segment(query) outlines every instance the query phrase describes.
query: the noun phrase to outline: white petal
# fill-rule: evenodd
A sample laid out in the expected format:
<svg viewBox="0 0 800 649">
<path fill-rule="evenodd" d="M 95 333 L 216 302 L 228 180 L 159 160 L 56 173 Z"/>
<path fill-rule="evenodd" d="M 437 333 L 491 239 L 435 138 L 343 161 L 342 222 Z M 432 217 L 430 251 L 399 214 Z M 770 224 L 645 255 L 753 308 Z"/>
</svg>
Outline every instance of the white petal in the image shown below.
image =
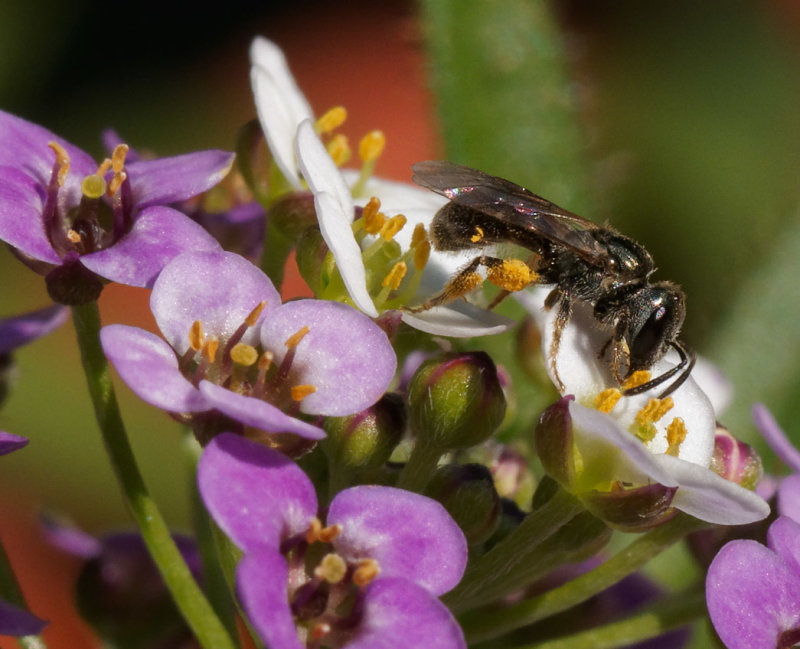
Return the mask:
<svg viewBox="0 0 800 649">
<path fill-rule="evenodd" d="M 490 311 L 476 307 L 462 301 L 451 305 L 435 307 L 427 311 L 416 314 L 403 313 L 402 320 L 414 328 L 431 334 L 452 337 L 470 337 L 496 334 L 505 332 L 514 326 L 516 322 Z"/>
<path fill-rule="evenodd" d="M 285 56 L 280 48 L 273 42 L 263 37 L 256 37 L 251 44 L 250 53 L 251 64 L 262 68 L 270 77 L 272 81 L 276 86 L 289 110 L 289 114 L 293 115 L 297 125 L 306 119 L 314 119 L 313 112 L 305 96 L 297 84 L 288 66 Z"/>
<path fill-rule="evenodd" d="M 328 153 L 322 142 L 315 132 L 311 122 L 307 119 L 298 126 L 295 147 L 298 164 L 309 187 L 315 195 L 319 192 L 327 192 L 339 203 L 341 211 L 348 215 L 348 229 L 352 223 L 354 211 L 354 204 L 348 187 L 341 173 Z"/>
</svg>

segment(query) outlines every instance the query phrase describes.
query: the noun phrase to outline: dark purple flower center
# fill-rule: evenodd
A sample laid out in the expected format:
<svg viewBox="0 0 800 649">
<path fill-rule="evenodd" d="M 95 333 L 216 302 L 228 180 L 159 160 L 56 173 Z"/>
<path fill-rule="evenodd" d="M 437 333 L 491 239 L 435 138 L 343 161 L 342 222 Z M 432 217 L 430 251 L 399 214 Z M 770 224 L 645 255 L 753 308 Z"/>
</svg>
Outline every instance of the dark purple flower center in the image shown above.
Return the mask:
<svg viewBox="0 0 800 649">
<path fill-rule="evenodd" d="M 63 258 L 71 254 L 83 255 L 110 247 L 129 230 L 133 220 L 133 201 L 130 184 L 124 166 L 128 145 L 120 144 L 115 148 L 111 158 L 105 159 L 98 167 L 97 172 L 83 178 L 81 184 L 81 199 L 77 205 L 69 204 L 63 189 L 70 170 L 70 160 L 66 150 L 55 142 L 51 142 L 50 146 L 55 153 L 56 158 L 46 192 L 43 212 L 45 229 L 53 249 Z"/>
</svg>

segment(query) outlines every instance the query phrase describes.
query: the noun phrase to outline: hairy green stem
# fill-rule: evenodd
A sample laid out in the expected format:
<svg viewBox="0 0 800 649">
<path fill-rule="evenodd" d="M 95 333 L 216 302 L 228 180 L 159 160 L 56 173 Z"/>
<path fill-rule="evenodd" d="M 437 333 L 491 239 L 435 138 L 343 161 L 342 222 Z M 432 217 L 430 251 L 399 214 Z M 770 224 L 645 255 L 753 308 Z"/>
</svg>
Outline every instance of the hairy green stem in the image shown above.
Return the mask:
<svg viewBox="0 0 800 649">
<path fill-rule="evenodd" d="M 421 436 L 417 438 L 408 461 L 401 472 L 396 487 L 407 490 L 421 493 L 427 485 L 433 473 L 442 454 L 441 450 L 428 443 Z"/>
</svg>

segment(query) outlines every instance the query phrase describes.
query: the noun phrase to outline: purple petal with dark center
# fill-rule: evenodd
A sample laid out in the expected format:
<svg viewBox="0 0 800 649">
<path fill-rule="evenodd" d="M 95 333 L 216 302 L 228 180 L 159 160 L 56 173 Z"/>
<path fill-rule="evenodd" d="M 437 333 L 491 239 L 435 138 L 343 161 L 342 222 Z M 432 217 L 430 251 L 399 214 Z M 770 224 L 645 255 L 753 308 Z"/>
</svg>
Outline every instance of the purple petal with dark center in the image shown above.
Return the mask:
<svg viewBox="0 0 800 649">
<path fill-rule="evenodd" d="M 714 627 L 728 649 L 775 649 L 782 632 L 800 626 L 800 576 L 790 569 L 786 562 L 774 552 L 752 540 L 738 540 L 726 544 L 713 560 L 709 568 L 706 580 L 706 597 L 708 609 Z"/>
<path fill-rule="evenodd" d="M 140 208 L 155 205 L 162 205 L 183 201 L 207 190 L 220 182 L 229 172 L 235 156 L 229 152 L 218 150 L 210 150 L 170 157 L 133 162 L 125 166 L 131 185 L 134 201 Z"/>
<path fill-rule="evenodd" d="M 309 331 L 298 344 L 288 380 L 291 384 L 313 385 L 317 391 L 303 399 L 300 406 L 302 412 L 332 416 L 340 416 L 360 411 L 376 402 L 389 386 L 396 369 L 396 355 L 385 333 L 369 318 L 353 308 L 341 303 L 309 299 L 290 302 L 279 307 L 266 318 L 261 330 L 262 345 L 273 352 L 278 364 L 286 352 L 285 341 L 305 326 L 309 327 Z"/>
<path fill-rule="evenodd" d="M 61 305 L 53 305 L 18 316 L 0 320 L 0 353 L 7 353 L 15 348 L 28 343 L 51 332 L 63 324 L 69 316 L 69 310 Z"/>
<path fill-rule="evenodd" d="M 462 632 L 448 608 L 427 591 L 412 582 L 399 578 L 378 578 L 366 589 L 363 617 L 355 630 L 354 637 L 346 645 L 347 649 L 459 649 L 467 647 Z"/>
<path fill-rule="evenodd" d="M 780 556 L 800 580 L 800 523 L 787 517 L 780 517 L 773 522 L 768 531 L 767 538 L 768 547 Z M 798 615 L 800 615 L 800 601 L 797 602 Z"/>
<path fill-rule="evenodd" d="M 29 635 L 38 635 L 48 623 L 29 612 L 14 606 L 4 601 L 0 600 L 0 636 L 10 636 L 19 637 Z"/>
<path fill-rule="evenodd" d="M 132 286 L 150 287 L 166 264 L 179 254 L 189 251 L 221 251 L 219 243 L 203 228 L 184 214 L 168 207 L 155 206 L 146 209 L 139 213 L 130 231 L 114 245 L 106 249 L 82 256 L 81 261 L 89 270 L 112 281 Z"/>
<path fill-rule="evenodd" d="M 777 490 L 777 510 L 779 515 L 788 517 L 800 523 L 800 474 L 793 474 L 783 479 L 780 483 Z"/>
<path fill-rule="evenodd" d="M 29 441 L 27 438 L 2 431 L 0 431 L 0 455 L 4 455 L 22 448 L 27 445 Z"/>
<path fill-rule="evenodd" d="M 327 525 L 342 525 L 342 531 L 333 542 L 337 552 L 349 561 L 365 558 L 377 559 L 380 569 L 380 577 L 400 577 L 415 582 L 435 595 L 440 595 L 452 589 L 461 579 L 467 560 L 467 545 L 463 533 L 441 504 L 427 497 L 397 488 L 377 486 L 358 486 L 341 491 L 331 502 L 327 519 Z"/>
<path fill-rule="evenodd" d="M 326 435 L 323 429 L 286 414 L 278 408 L 267 402 L 257 398 L 243 395 L 204 380 L 199 383 L 199 390 L 208 403 L 221 412 L 243 424 L 270 433 L 291 433 L 309 439 L 316 440 L 324 438 Z"/>
<path fill-rule="evenodd" d="M 800 473 L 800 451 L 793 445 L 765 405 L 756 402 L 752 409 L 753 420 L 760 433 L 778 457 L 795 473 Z"/>
<path fill-rule="evenodd" d="M 79 192 L 79 186 L 84 176 L 95 173 L 97 167 L 96 163 L 88 154 L 44 128 L 3 111 L 0 111 L 0 165 L 6 165 L 20 169 L 33 178 L 44 187 L 48 185 L 56 157 L 47 144 L 53 140 L 64 148 L 70 159 L 70 173 L 67 181 Z M 79 193 L 71 197 L 77 202 Z"/>
<path fill-rule="evenodd" d="M 287 597 L 288 571 L 286 562 L 279 552 L 273 549 L 261 547 L 246 553 L 237 566 L 236 574 L 237 592 L 243 608 L 250 622 L 267 647 L 271 649 L 303 649 L 304 645 L 300 642 Z"/>
<path fill-rule="evenodd" d="M 247 553 L 255 549 L 270 549 L 277 552 L 282 541 L 290 537 L 306 532 L 311 521 L 317 515 L 317 499 L 313 484 L 296 464 L 278 452 L 232 433 L 222 433 L 209 442 L 200 459 L 197 472 L 198 488 L 207 509 L 215 521 L 236 544 Z M 285 597 L 286 581 L 284 577 L 280 585 Z"/>
<path fill-rule="evenodd" d="M 208 410 L 212 407 L 192 384 L 179 371 L 177 358 L 172 348 L 159 337 L 147 331 L 126 325 L 114 324 L 102 328 L 100 337 L 104 352 L 123 380 L 137 396 L 154 406 L 172 412 L 196 412 Z"/>
<path fill-rule="evenodd" d="M 280 304 L 280 295 L 262 271 L 245 259 L 233 253 L 219 252 L 184 253 L 168 264 L 156 280 L 151 297 L 151 309 L 162 333 L 168 342 L 182 355 L 188 348 L 190 328 L 195 321 L 201 321 L 205 334 L 217 336 L 223 345 L 261 301 L 266 301 L 266 305 L 255 325 L 246 331 L 240 342 L 258 345 L 260 321 Z"/>
<path fill-rule="evenodd" d="M 51 245 L 44 228 L 42 214 L 43 205 L 42 190 L 35 180 L 18 169 L 2 165 L 0 169 L 0 239 L 25 254 L 35 259 L 58 265 L 62 261 Z"/>
</svg>

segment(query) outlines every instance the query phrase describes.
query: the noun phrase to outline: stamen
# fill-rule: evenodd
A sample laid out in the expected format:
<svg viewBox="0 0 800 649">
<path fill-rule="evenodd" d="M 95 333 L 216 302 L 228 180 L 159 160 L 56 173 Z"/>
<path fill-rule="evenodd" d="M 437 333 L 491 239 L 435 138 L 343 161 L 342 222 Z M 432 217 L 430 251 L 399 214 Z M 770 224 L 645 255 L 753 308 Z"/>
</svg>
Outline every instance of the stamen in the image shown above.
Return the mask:
<svg viewBox="0 0 800 649">
<path fill-rule="evenodd" d="M 418 271 L 422 271 L 425 267 L 429 258 L 431 250 L 431 245 L 427 240 L 422 242 L 415 247 L 415 252 L 413 261 L 415 270 Z"/>
<path fill-rule="evenodd" d="M 198 351 L 203 347 L 204 337 L 203 326 L 201 320 L 195 320 L 190 328 L 189 337 L 189 342 L 190 346 L 193 350 Z"/>
<path fill-rule="evenodd" d="M 390 290 L 397 290 L 401 283 L 407 272 L 407 265 L 403 262 L 397 262 L 385 277 L 382 282 L 382 286 L 390 288 Z"/>
<path fill-rule="evenodd" d="M 342 527 L 339 525 L 334 525 L 323 528 L 321 521 L 318 518 L 314 517 L 309 524 L 309 528 L 306 534 L 306 539 L 309 544 L 319 541 L 325 543 L 330 543 L 341 533 Z"/>
<path fill-rule="evenodd" d="M 258 371 L 264 371 L 268 370 L 271 366 L 273 362 L 274 354 L 269 350 L 265 350 L 259 359 L 258 364 Z"/>
<path fill-rule="evenodd" d="M 300 402 L 308 396 L 316 392 L 316 387 L 312 385 L 306 384 L 292 386 L 290 390 L 292 400 L 296 402 Z"/>
<path fill-rule="evenodd" d="M 285 345 L 288 349 L 294 349 L 300 342 L 310 330 L 308 326 L 304 326 L 296 332 L 286 340 Z"/>
<path fill-rule="evenodd" d="M 399 214 L 388 219 L 381 229 L 379 235 L 387 242 L 391 241 L 394 237 L 405 225 L 407 221 L 406 216 Z"/>
<path fill-rule="evenodd" d="M 614 407 L 621 398 L 622 394 L 620 390 L 616 388 L 608 388 L 597 395 L 594 400 L 594 408 L 601 412 L 610 413 Z"/>
<path fill-rule="evenodd" d="M 56 162 L 59 167 L 58 174 L 58 182 L 59 188 L 63 186 L 70 168 L 70 158 L 65 148 L 55 141 L 52 141 L 47 144 L 54 152 L 56 155 Z"/>
<path fill-rule="evenodd" d="M 484 230 L 479 226 L 475 226 L 475 233 L 470 237 L 470 241 L 474 243 L 480 242 L 484 237 Z"/>
<path fill-rule="evenodd" d="M 427 243 L 428 241 L 427 233 L 423 224 L 421 223 L 417 223 L 412 234 L 411 242 L 410 243 L 410 247 L 416 247 L 424 243 Z"/>
<path fill-rule="evenodd" d="M 250 313 L 245 319 L 246 326 L 253 327 L 257 322 L 258 318 L 266 305 L 266 299 L 257 305 Z"/>
<path fill-rule="evenodd" d="M 81 184 L 81 191 L 84 196 L 91 199 L 100 199 L 107 190 L 107 183 L 102 176 L 93 174 L 85 177 Z"/>
<path fill-rule="evenodd" d="M 333 159 L 337 167 L 340 167 L 349 161 L 351 153 L 347 137 L 341 134 L 338 134 L 331 138 L 326 147 L 329 154 Z"/>
<path fill-rule="evenodd" d="M 359 567 L 353 572 L 353 583 L 360 587 L 366 586 L 380 574 L 380 568 L 378 563 L 375 559 L 367 558 L 359 561 Z"/>
<path fill-rule="evenodd" d="M 385 134 L 379 130 L 373 130 L 365 135 L 359 142 L 359 155 L 362 161 L 366 163 L 375 161 L 382 153 L 385 147 L 386 141 Z"/>
<path fill-rule="evenodd" d="M 506 259 L 498 264 L 493 264 L 487 267 L 487 279 L 495 285 L 502 289 L 513 292 L 522 290 L 535 280 L 536 275 L 525 262 L 518 259 Z"/>
<path fill-rule="evenodd" d="M 635 417 L 636 422 L 643 426 L 649 423 L 653 423 L 659 421 L 674 405 L 673 399 L 669 396 L 664 399 L 651 398 L 648 402 L 645 407 L 640 410 Z"/>
<path fill-rule="evenodd" d="M 364 221 L 364 230 L 369 234 L 375 235 L 379 233 L 383 227 L 386 221 L 385 215 L 379 211 L 380 205 L 380 200 L 375 197 L 371 197 L 367 204 L 363 209 L 362 214 Z"/>
<path fill-rule="evenodd" d="M 326 554 L 314 570 L 314 574 L 317 578 L 322 579 L 332 584 L 341 582 L 347 574 L 347 565 L 344 559 L 340 556 L 334 553 Z"/>
<path fill-rule="evenodd" d="M 128 144 L 120 144 L 115 147 L 111 157 L 111 162 L 114 173 L 119 175 L 123 170 L 126 156 L 129 150 Z"/>
<path fill-rule="evenodd" d="M 651 373 L 646 370 L 638 370 L 631 375 L 624 383 L 622 386 L 623 390 L 629 390 L 643 385 L 651 380 Z"/>
<path fill-rule="evenodd" d="M 681 446 L 687 435 L 687 431 L 683 419 L 675 417 L 667 427 L 666 432 L 668 445 L 667 454 L 677 457 Z"/>
<path fill-rule="evenodd" d="M 217 337 L 212 336 L 207 339 L 204 345 L 202 351 L 203 356 L 208 359 L 209 362 L 213 364 L 218 350 L 219 345 L 219 341 Z"/>
<path fill-rule="evenodd" d="M 256 363 L 259 357 L 258 351 L 253 346 L 239 342 L 231 349 L 230 356 L 234 363 L 246 367 L 248 367 Z"/>
<path fill-rule="evenodd" d="M 98 167 L 98 168 L 95 174 L 96 175 L 102 178 L 104 178 L 105 175 L 112 166 L 112 160 L 109 158 L 105 158 Z"/>
<path fill-rule="evenodd" d="M 79 244 L 82 239 L 81 235 L 74 229 L 70 228 L 66 233 L 66 236 L 69 241 L 74 244 Z"/>
<path fill-rule="evenodd" d="M 124 182 L 127 178 L 127 174 L 123 171 L 124 172 L 115 173 L 112 177 L 108 184 L 106 195 L 110 197 L 115 195 Z"/>
<path fill-rule="evenodd" d="M 316 121 L 315 130 L 318 134 L 325 134 L 331 132 L 343 124 L 347 118 L 347 110 L 342 106 L 333 106 Z"/>
</svg>

